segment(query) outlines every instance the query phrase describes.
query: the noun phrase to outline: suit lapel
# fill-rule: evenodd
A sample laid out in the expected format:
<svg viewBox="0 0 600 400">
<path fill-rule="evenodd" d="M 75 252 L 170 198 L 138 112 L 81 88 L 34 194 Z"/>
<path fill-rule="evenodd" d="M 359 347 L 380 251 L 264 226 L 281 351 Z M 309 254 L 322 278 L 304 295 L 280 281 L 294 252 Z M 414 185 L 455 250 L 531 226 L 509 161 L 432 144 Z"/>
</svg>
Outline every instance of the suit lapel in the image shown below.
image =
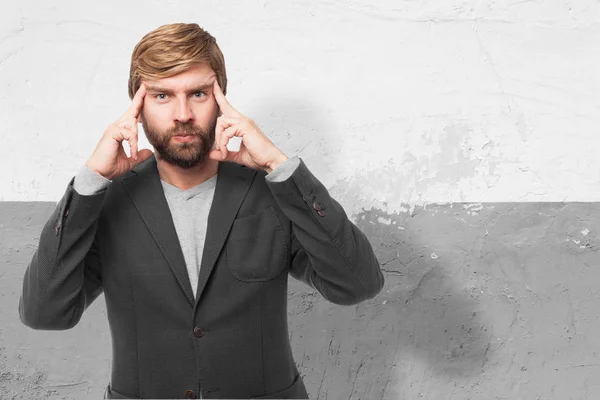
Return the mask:
<svg viewBox="0 0 600 400">
<path fill-rule="evenodd" d="M 206 284 L 224 244 L 234 220 L 256 173 L 253 169 L 245 168 L 237 164 L 222 161 L 219 165 L 218 174 L 214 197 L 208 219 L 206 236 L 199 275 L 196 302 L 200 299 Z"/>
<path fill-rule="evenodd" d="M 194 298 L 184 258 L 169 208 L 158 173 L 156 160 L 153 155 L 150 159 L 139 165 L 132 171 L 133 173 L 122 180 L 123 185 L 171 269 L 191 305 L 194 306 Z"/>
</svg>

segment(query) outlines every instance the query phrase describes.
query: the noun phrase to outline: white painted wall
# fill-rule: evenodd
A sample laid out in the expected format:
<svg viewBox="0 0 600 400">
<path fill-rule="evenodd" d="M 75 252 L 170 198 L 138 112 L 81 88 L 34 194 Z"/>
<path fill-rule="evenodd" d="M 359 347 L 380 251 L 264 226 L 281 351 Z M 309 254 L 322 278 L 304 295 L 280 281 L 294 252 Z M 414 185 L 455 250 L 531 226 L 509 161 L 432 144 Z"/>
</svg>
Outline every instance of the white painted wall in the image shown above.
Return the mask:
<svg viewBox="0 0 600 400">
<path fill-rule="evenodd" d="M 288 155 L 298 154 L 351 213 L 373 206 L 389 212 L 401 211 L 406 205 L 435 202 L 558 201 L 600 201 L 600 167 L 598 129 L 600 118 L 600 3 L 595 0 L 485 2 L 473 0 L 398 0 L 278 1 L 113 1 L 95 2 L 30 0 L 3 4 L 0 16 L 0 201 L 58 201 L 70 179 L 89 156 L 105 127 L 122 113 L 129 103 L 126 86 L 131 50 L 144 33 L 168 22 L 197 22 L 216 37 L 225 54 L 230 82 L 228 97 L 234 106 L 254 119 Z"/>
</svg>

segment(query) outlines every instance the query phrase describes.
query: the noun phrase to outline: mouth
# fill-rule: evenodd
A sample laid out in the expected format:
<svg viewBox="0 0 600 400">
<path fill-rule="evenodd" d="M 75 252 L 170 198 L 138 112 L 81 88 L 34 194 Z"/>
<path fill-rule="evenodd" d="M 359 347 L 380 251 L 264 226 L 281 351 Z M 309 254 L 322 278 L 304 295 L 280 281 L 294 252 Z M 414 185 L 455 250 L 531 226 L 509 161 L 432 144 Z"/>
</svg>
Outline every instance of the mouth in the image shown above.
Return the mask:
<svg viewBox="0 0 600 400">
<path fill-rule="evenodd" d="M 185 134 L 181 134 L 175 135 L 173 137 L 176 141 L 185 142 L 190 142 L 194 140 L 195 136 L 196 135 L 186 133 Z"/>
</svg>

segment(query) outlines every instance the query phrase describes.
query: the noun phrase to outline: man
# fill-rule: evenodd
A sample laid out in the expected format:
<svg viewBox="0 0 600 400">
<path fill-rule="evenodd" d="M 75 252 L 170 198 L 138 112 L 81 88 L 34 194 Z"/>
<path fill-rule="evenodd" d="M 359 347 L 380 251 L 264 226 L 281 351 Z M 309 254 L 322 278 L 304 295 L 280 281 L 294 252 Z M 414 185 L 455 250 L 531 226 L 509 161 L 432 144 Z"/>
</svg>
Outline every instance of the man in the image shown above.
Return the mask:
<svg viewBox="0 0 600 400">
<path fill-rule="evenodd" d="M 131 106 L 119 120 L 109 126 L 83 168 L 76 174 L 41 233 L 39 245 L 25 274 L 19 309 L 21 321 L 33 329 L 57 330 L 75 327 L 87 307 L 104 291 L 113 348 L 113 365 L 105 398 L 309 398 L 292 356 L 287 323 L 287 273 L 313 287 L 331 302 L 348 306 L 373 297 L 382 289 L 384 278 L 367 238 L 348 219 L 344 211 L 298 157 L 287 158 L 260 130 L 255 123 L 233 108 L 225 97 L 227 81 L 223 56 L 213 37 L 195 24 L 173 24 L 160 27 L 142 38 L 132 54 L 129 85 Z M 155 151 L 137 148 L 139 121 Z M 230 152 L 226 145 L 233 136 L 242 138 L 239 152 Z M 130 157 L 124 152 L 123 141 L 130 145 Z"/>
</svg>

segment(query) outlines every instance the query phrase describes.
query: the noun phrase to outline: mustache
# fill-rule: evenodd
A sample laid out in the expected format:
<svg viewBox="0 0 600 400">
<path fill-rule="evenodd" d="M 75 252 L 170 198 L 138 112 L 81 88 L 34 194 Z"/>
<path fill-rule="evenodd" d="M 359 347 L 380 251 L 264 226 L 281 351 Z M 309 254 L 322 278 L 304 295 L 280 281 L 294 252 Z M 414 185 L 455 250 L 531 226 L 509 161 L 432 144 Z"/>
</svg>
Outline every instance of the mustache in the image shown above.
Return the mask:
<svg viewBox="0 0 600 400">
<path fill-rule="evenodd" d="M 166 132 L 170 137 L 177 136 L 202 136 L 206 132 L 202 129 L 189 123 L 178 123 L 178 125 L 171 129 Z"/>
</svg>

